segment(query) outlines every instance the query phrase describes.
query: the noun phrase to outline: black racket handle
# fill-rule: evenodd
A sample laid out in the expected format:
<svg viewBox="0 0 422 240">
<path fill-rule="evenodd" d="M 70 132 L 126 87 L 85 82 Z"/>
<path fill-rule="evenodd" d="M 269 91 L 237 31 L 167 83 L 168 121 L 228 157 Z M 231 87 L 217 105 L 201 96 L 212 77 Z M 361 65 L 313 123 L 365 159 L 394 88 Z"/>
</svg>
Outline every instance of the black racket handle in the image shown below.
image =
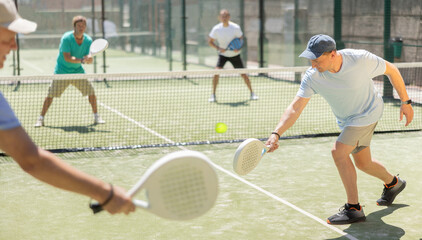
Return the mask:
<svg viewBox="0 0 422 240">
<path fill-rule="evenodd" d="M 103 210 L 102 206 L 98 203 L 90 203 L 89 206 L 92 210 L 94 214 L 101 212 Z"/>
<path fill-rule="evenodd" d="M 103 209 L 103 207 L 101 206 L 105 205 L 110 202 L 114 195 L 113 185 L 110 182 L 110 191 L 109 195 L 105 201 L 101 204 L 97 202 L 98 203 L 90 203 L 89 206 L 93 211 L 94 214 L 101 212 Z"/>
</svg>

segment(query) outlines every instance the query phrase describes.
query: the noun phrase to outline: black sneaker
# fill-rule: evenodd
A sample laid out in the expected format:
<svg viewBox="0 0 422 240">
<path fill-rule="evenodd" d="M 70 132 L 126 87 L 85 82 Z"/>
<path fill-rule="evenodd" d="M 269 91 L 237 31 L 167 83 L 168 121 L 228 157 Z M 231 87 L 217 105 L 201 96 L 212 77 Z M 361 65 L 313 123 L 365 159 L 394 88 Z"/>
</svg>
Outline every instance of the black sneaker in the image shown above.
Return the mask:
<svg viewBox="0 0 422 240">
<path fill-rule="evenodd" d="M 395 198 L 406 186 L 406 181 L 401 179 L 402 178 L 397 177 L 397 182 L 394 186 L 388 187 L 385 185 L 384 184 L 384 189 L 381 198 L 377 200 L 377 205 L 382 206 L 390 206 L 393 202 Z"/>
<path fill-rule="evenodd" d="M 362 206 L 361 205 L 359 210 L 353 207 L 349 207 L 349 206 L 350 205 L 346 204 L 338 210 L 340 212 L 328 218 L 327 221 L 328 224 L 348 224 L 358 222 L 365 221 L 366 219 Z"/>
</svg>

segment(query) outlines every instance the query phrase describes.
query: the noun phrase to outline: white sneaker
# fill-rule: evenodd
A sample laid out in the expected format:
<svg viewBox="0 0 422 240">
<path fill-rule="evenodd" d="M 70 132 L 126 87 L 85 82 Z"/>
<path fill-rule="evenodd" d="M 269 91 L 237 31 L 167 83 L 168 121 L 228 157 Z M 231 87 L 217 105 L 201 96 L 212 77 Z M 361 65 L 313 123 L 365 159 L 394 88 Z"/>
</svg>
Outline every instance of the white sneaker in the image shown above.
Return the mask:
<svg viewBox="0 0 422 240">
<path fill-rule="evenodd" d="M 94 124 L 105 124 L 105 121 L 98 115 L 94 117 Z"/>
<path fill-rule="evenodd" d="M 39 127 L 44 126 L 44 118 L 43 117 L 39 117 L 35 125 L 33 126 L 35 127 Z"/>
<path fill-rule="evenodd" d="M 260 98 L 252 92 L 250 98 L 250 100 L 257 100 Z"/>
<path fill-rule="evenodd" d="M 212 94 L 208 101 L 211 102 L 216 102 L 216 98 L 215 94 Z"/>
</svg>

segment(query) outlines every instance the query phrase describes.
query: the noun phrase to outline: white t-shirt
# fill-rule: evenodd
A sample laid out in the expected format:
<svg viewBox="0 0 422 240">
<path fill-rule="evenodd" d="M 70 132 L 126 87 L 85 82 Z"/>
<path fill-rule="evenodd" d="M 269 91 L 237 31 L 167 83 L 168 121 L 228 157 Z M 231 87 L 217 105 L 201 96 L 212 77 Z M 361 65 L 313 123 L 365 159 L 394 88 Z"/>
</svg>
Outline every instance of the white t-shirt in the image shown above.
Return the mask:
<svg viewBox="0 0 422 240">
<path fill-rule="evenodd" d="M 344 49 L 339 51 L 343 59 L 343 63 L 339 72 L 333 73 L 327 71 L 320 73 L 314 67 L 307 70 L 302 80 L 297 96 L 307 98 L 311 97 L 315 93 L 320 94 L 329 104 L 336 118 L 340 129 L 349 126 L 367 126 L 378 121 L 381 117 L 383 112 L 383 102 L 382 97 L 376 90 L 372 79 L 377 76 L 385 74 L 386 66 L 385 60 L 365 50 Z"/>
<path fill-rule="evenodd" d="M 217 45 L 221 48 L 226 49 L 231 41 L 236 38 L 239 38 L 243 36 L 240 26 L 232 22 L 229 22 L 229 26 L 228 27 L 224 27 L 222 22 L 214 26 L 209 35 L 209 37 L 216 40 L 217 41 L 216 45 Z M 226 57 L 232 57 L 236 56 L 240 54 L 240 51 L 236 52 L 235 52 L 231 50 L 228 50 L 223 53 L 218 53 Z"/>
</svg>

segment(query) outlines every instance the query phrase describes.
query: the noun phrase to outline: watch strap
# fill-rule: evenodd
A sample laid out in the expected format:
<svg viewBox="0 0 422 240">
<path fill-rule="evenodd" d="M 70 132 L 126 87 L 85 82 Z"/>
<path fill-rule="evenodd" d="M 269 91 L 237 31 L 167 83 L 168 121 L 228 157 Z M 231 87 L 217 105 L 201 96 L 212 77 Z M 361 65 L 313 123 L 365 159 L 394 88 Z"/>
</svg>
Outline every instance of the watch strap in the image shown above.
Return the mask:
<svg viewBox="0 0 422 240">
<path fill-rule="evenodd" d="M 410 104 L 412 103 L 412 100 L 410 99 L 406 101 L 401 101 L 402 106 L 403 105 Z"/>
</svg>

